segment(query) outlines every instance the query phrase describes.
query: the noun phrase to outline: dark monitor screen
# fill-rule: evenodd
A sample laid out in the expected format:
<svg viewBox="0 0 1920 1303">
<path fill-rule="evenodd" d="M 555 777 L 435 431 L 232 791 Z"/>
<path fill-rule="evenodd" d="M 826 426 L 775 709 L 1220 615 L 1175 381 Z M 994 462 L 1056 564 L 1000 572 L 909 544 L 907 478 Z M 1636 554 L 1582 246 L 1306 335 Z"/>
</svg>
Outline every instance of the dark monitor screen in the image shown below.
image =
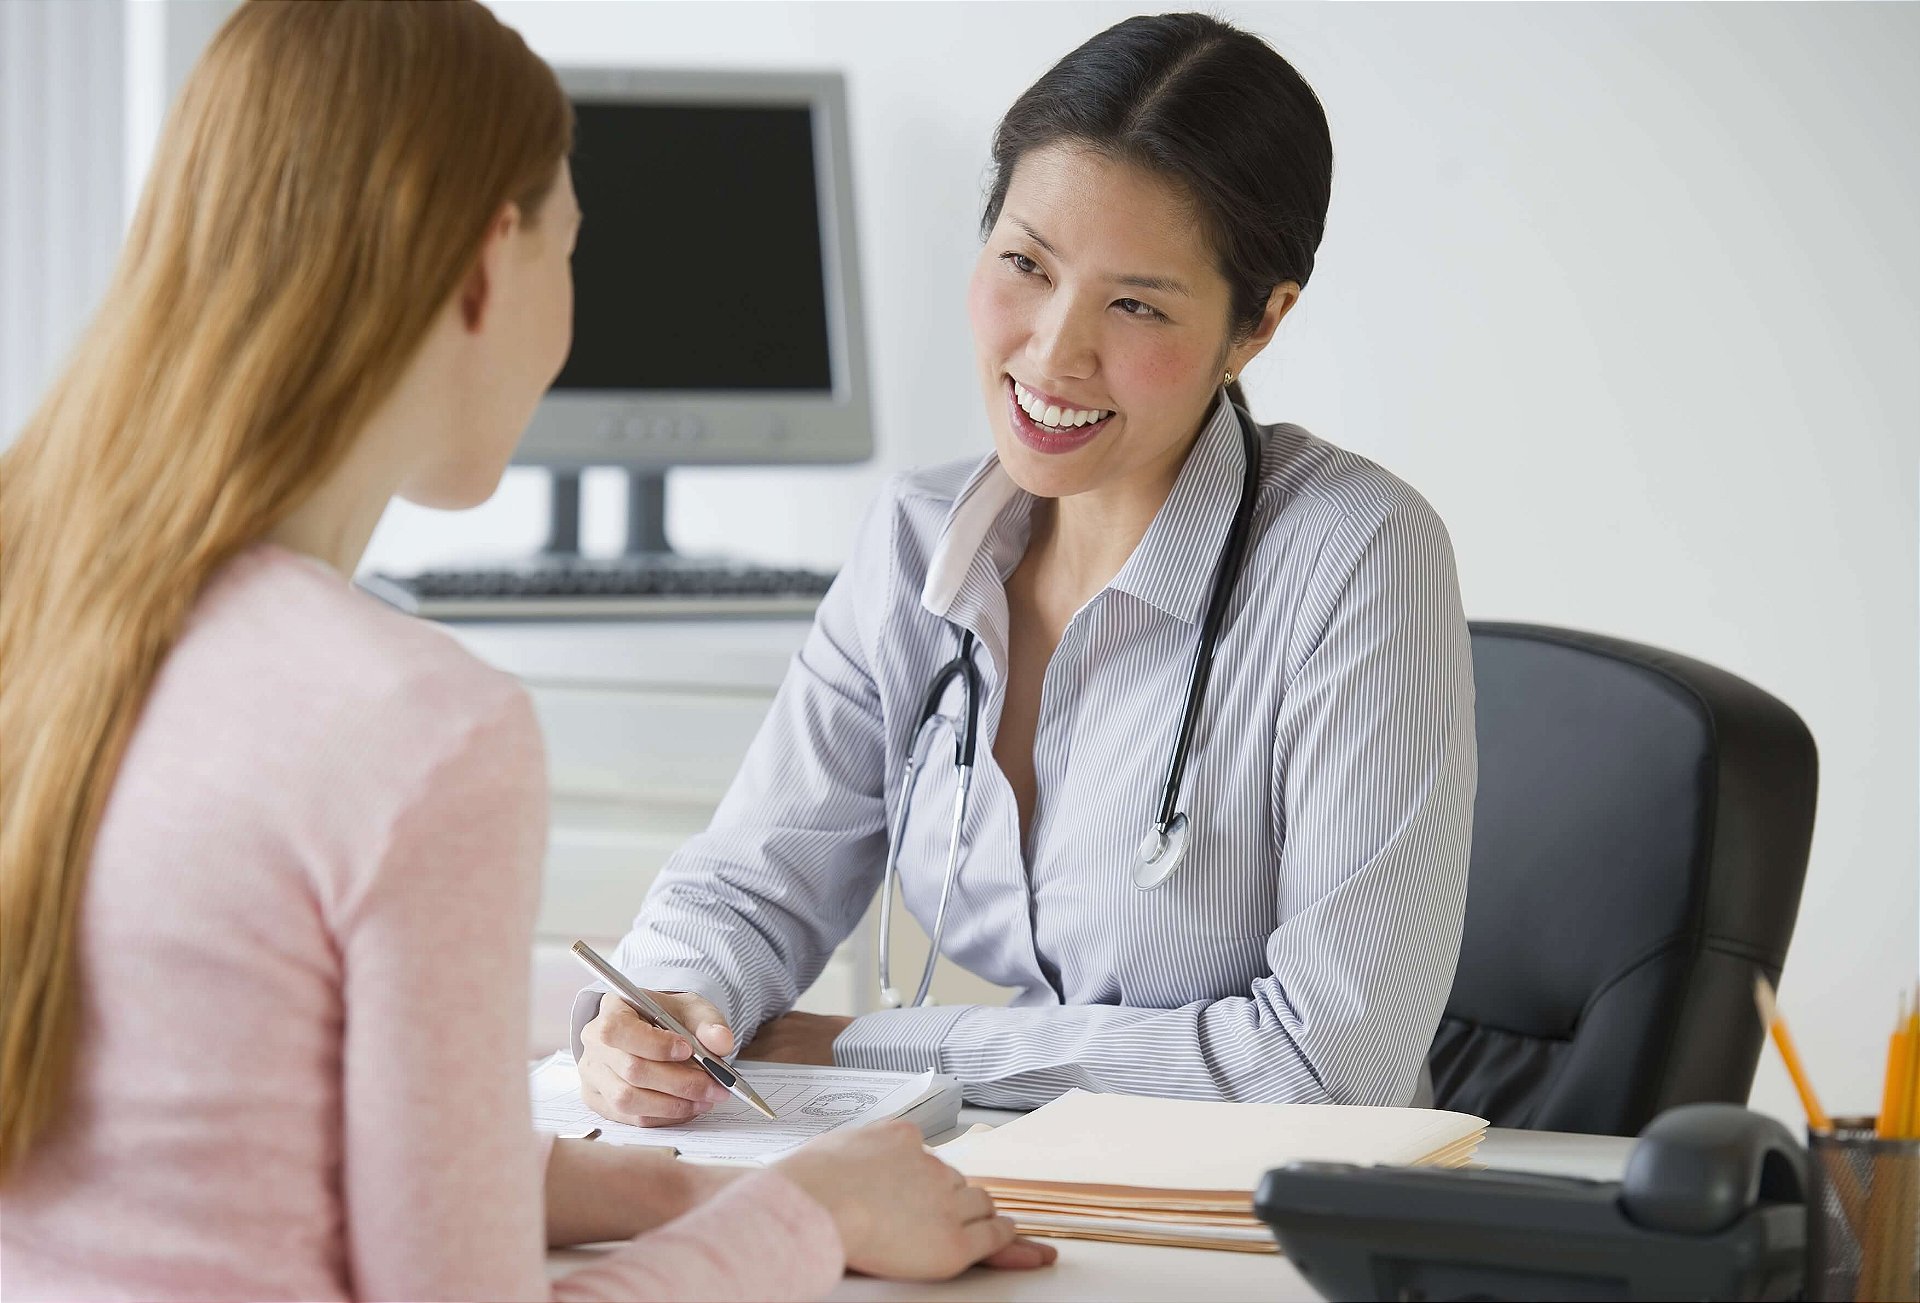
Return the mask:
<svg viewBox="0 0 1920 1303">
<path fill-rule="evenodd" d="M 572 174 L 584 218 L 574 257 L 575 303 L 573 347 L 555 388 L 606 390 L 832 390 L 832 379 L 812 113 L 807 107 L 578 102 Z"/>
</svg>

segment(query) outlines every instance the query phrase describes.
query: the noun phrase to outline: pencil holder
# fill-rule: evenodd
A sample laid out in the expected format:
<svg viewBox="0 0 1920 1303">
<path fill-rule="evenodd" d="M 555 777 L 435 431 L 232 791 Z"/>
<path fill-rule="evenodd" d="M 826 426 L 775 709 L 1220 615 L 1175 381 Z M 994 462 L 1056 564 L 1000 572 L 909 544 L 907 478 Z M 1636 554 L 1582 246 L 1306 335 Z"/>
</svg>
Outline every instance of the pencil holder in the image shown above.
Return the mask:
<svg viewBox="0 0 1920 1303">
<path fill-rule="evenodd" d="M 1881 1301 L 1920 1300 L 1920 1140 L 1879 1139 L 1873 1134 L 1874 1118 L 1836 1118 L 1831 1132 L 1809 1132 L 1809 1156 L 1807 1297 L 1814 1300 Z"/>
</svg>

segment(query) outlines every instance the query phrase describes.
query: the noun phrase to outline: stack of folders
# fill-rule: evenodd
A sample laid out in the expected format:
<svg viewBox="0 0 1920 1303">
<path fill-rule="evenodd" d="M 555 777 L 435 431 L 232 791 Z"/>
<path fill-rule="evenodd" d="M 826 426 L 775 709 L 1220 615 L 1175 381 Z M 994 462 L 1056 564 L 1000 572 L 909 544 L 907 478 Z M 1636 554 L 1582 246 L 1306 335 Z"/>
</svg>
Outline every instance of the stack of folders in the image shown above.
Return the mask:
<svg viewBox="0 0 1920 1303">
<path fill-rule="evenodd" d="M 1275 1252 L 1272 1235 L 1253 1213 L 1253 1192 L 1265 1170 L 1296 1161 L 1460 1167 L 1469 1163 L 1488 1124 L 1483 1119 L 1446 1111 L 1378 1107 L 1204 1102 L 1072 1091 L 1003 1127 L 976 1129 L 935 1151 L 987 1191 L 1024 1234 L 1256 1252 Z"/>
</svg>

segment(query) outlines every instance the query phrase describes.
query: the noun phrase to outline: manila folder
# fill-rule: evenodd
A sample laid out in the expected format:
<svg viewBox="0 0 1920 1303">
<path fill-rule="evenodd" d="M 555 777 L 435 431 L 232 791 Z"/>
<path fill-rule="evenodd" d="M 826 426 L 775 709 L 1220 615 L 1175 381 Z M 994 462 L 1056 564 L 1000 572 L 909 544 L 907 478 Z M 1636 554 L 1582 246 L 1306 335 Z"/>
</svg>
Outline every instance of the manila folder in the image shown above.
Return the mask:
<svg viewBox="0 0 1920 1303">
<path fill-rule="evenodd" d="M 1431 1109 L 1306 1104 L 1234 1103 L 1092 1093 L 1074 1089 L 1036 1110 L 1000 1126 L 975 1132 L 940 1148 L 940 1156 L 976 1182 L 999 1192 L 1071 1192 L 1080 1203 L 1167 1209 L 1245 1208 L 1264 1171 L 1295 1161 L 1452 1166 L 1467 1163 L 1488 1123 L 1471 1115 Z"/>
</svg>

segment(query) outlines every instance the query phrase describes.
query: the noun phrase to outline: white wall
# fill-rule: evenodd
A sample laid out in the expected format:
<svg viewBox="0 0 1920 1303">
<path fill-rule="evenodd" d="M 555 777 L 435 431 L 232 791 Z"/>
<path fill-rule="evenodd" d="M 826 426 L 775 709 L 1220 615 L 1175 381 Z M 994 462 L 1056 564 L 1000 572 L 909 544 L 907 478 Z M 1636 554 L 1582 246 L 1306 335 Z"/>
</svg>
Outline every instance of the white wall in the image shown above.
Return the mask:
<svg viewBox="0 0 1920 1303">
<path fill-rule="evenodd" d="M 1781 696 L 1805 716 L 1823 751 L 1821 809 L 1805 902 L 1781 997 L 1832 1111 L 1877 1107 L 1876 1057 L 1899 985 L 1916 971 L 1920 482 L 1920 262 L 1911 231 L 1920 185 L 1910 143 L 1920 123 L 1920 8 L 1909 6 L 1443 6 L 1227 4 L 1216 10 L 1263 34 L 1298 65 L 1328 105 L 1337 156 L 1333 211 L 1312 286 L 1247 384 L 1261 418 L 1294 420 L 1384 463 L 1425 491 L 1453 529 L 1469 614 L 1567 624 L 1660 644 L 1728 667 Z M 843 469 L 678 472 L 671 525 L 682 545 L 833 565 L 843 556 L 858 508 L 887 471 L 986 447 L 962 307 L 991 126 L 1013 97 L 1061 53 L 1137 7 L 1102 4 L 625 4 L 505 0 L 494 7 L 554 62 L 841 68 L 847 71 L 879 441 L 874 463 Z M 396 508 L 376 536 L 370 561 L 387 566 L 531 546 L 541 533 L 539 476 L 515 471 L 492 504 L 461 519 Z M 1756 1084 L 1756 1103 L 1789 1118 L 1797 1109 L 1770 1055 Z"/>
<path fill-rule="evenodd" d="M 15 0 L 0 4 L 0 449 L 10 443 L 74 342 L 107 281 L 120 241 L 124 12 L 119 0 Z"/>
<path fill-rule="evenodd" d="M 238 0 L 0 0 L 0 450 L 9 444 L 63 364 L 108 282 L 167 108 L 204 46 Z"/>
</svg>

